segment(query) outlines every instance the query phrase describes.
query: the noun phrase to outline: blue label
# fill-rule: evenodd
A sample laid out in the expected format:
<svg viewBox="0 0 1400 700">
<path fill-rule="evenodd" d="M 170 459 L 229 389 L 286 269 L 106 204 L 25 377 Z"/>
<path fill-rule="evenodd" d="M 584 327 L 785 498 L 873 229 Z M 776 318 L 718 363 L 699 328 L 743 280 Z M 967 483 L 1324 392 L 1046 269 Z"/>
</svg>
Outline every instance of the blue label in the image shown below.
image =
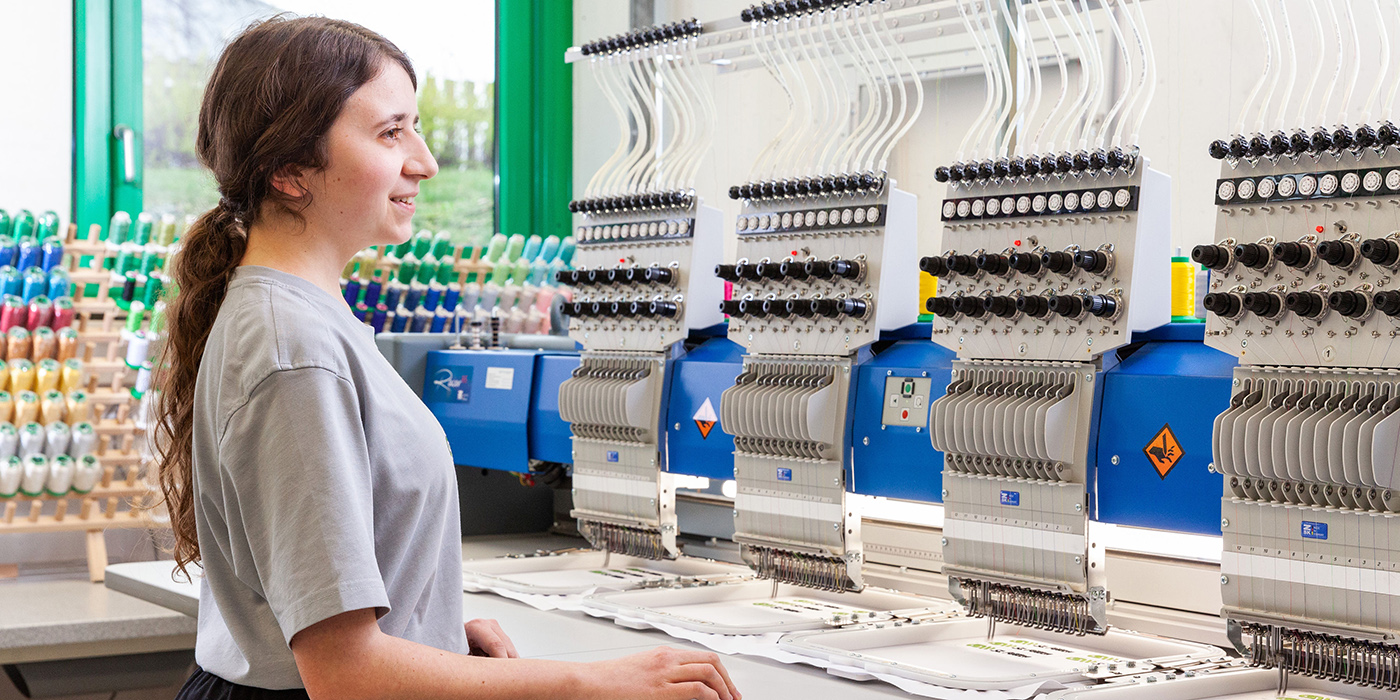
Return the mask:
<svg viewBox="0 0 1400 700">
<path fill-rule="evenodd" d="M 452 368 L 443 367 L 438 369 L 432 379 L 430 395 L 427 401 L 469 403 L 471 398 L 472 368 L 468 367 L 459 368 L 459 373 L 454 373 Z"/>
<path fill-rule="evenodd" d="M 606 458 L 608 462 L 615 463 L 619 461 L 619 456 L 618 452 L 614 451 L 608 451 L 606 454 Z"/>
<path fill-rule="evenodd" d="M 1303 538 L 1324 540 L 1328 539 L 1328 525 L 1325 523 L 1309 521 L 1302 521 L 1301 526 L 1301 534 Z"/>
<path fill-rule="evenodd" d="M 1000 505 L 1019 506 L 1020 495 L 1019 492 L 1002 490 L 1000 493 Z"/>
<path fill-rule="evenodd" d="M 792 481 L 792 471 L 788 468 L 777 468 L 777 479 L 783 481 Z"/>
</svg>

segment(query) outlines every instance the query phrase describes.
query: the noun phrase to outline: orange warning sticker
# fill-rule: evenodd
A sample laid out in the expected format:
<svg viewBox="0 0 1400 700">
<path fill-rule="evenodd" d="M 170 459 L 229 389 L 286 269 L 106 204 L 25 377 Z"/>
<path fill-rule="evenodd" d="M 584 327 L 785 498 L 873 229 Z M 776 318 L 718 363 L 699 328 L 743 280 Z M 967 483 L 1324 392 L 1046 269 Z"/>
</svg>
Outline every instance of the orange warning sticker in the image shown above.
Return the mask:
<svg viewBox="0 0 1400 700">
<path fill-rule="evenodd" d="M 707 439 L 709 434 L 718 421 L 717 415 L 709 398 L 706 398 L 701 406 L 694 415 L 693 418 L 703 439 Z"/>
<path fill-rule="evenodd" d="M 1168 424 L 1164 425 L 1142 450 L 1163 481 L 1168 474 L 1179 462 L 1184 455 L 1182 447 Z"/>
</svg>

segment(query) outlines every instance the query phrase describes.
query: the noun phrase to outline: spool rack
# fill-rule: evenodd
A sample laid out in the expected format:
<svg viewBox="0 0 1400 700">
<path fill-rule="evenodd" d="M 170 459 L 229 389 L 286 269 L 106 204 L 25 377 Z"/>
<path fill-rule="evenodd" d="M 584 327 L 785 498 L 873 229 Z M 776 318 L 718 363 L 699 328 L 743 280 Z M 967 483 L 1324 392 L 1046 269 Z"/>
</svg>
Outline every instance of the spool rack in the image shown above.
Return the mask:
<svg viewBox="0 0 1400 700">
<path fill-rule="evenodd" d="M 99 239 L 101 227 L 94 224 L 85 239 L 78 239 L 76 226 L 70 224 L 65 242 L 65 265 L 72 277 L 75 313 L 73 327 L 78 331 L 79 353 L 88 374 L 87 391 L 92 410 L 92 422 L 99 437 L 96 453 L 105 470 L 98 487 L 88 494 L 0 497 L 0 534 L 15 533 L 85 532 L 89 580 L 101 583 L 108 560 L 104 536 L 106 529 L 161 529 L 169 526 L 153 518 L 150 509 L 159 499 L 148 469 L 144 427 L 137 420 L 141 403 L 132 393 L 136 372 L 125 363 L 126 342 L 121 333 L 128 314 L 115 303 L 110 270 L 104 269 L 104 261 L 120 252 Z M 86 294 L 89 286 L 96 286 L 95 294 Z"/>
</svg>

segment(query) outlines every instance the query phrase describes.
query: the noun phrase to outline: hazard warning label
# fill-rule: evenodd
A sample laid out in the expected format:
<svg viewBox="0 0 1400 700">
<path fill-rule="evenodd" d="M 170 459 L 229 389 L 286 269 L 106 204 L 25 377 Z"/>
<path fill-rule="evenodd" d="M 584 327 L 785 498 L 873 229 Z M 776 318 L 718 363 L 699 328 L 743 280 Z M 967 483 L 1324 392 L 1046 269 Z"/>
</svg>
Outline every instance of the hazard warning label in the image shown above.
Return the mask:
<svg viewBox="0 0 1400 700">
<path fill-rule="evenodd" d="M 694 415 L 693 419 L 703 439 L 707 439 L 711 431 L 718 422 L 718 418 L 710 399 L 707 397 L 701 406 Z"/>
<path fill-rule="evenodd" d="M 1162 427 L 1143 449 L 1144 453 L 1153 467 L 1163 480 L 1168 474 L 1179 462 L 1184 455 L 1182 447 L 1167 423 Z"/>
</svg>

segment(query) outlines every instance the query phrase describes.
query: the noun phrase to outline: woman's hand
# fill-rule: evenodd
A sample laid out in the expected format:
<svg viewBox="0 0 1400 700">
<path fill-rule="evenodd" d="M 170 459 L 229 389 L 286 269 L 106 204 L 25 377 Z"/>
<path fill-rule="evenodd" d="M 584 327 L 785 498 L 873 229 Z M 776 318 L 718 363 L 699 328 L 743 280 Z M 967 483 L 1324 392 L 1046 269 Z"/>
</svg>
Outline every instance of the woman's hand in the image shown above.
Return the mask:
<svg viewBox="0 0 1400 700">
<path fill-rule="evenodd" d="M 498 658 L 520 658 L 513 643 L 494 619 L 476 619 L 465 623 L 465 630 L 471 655 Z"/>
<path fill-rule="evenodd" d="M 603 699 L 654 700 L 742 700 L 717 654 L 701 651 L 661 647 L 626 657 L 588 664 L 585 676 L 586 696 Z"/>
</svg>

